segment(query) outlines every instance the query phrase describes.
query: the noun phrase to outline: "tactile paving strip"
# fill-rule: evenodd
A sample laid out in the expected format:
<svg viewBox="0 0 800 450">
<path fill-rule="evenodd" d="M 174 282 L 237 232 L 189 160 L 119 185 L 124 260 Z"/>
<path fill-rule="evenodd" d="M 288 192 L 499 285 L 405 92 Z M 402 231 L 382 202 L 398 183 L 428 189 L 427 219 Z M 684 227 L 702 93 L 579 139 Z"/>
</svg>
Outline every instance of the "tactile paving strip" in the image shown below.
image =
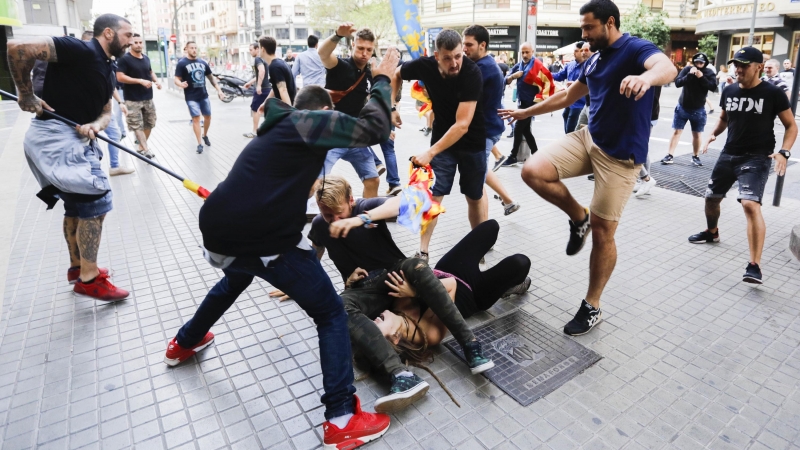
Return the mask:
<svg viewBox="0 0 800 450">
<path fill-rule="evenodd" d="M 694 166 L 691 161 L 692 153 L 674 157 L 674 163 L 670 165 L 662 165 L 659 160 L 651 161 L 651 174 L 657 181 L 657 186 L 669 190 L 698 197 L 704 197 L 705 193 L 713 168 L 721 154 L 721 150 L 715 149 L 709 149 L 707 154 L 700 156 L 703 166 Z M 789 161 L 788 166 L 795 165 L 794 161 Z M 734 183 L 732 189 L 737 187 L 738 183 Z M 775 174 L 771 170 L 770 175 Z"/>
<path fill-rule="evenodd" d="M 473 330 L 476 337 L 483 345 L 484 354 L 495 362 L 495 367 L 484 373 L 489 380 L 525 407 L 552 392 L 601 359 L 600 355 L 569 338 L 522 310 L 519 310 L 482 325 Z M 463 353 L 459 344 L 453 339 L 444 345 L 463 360 Z"/>
</svg>

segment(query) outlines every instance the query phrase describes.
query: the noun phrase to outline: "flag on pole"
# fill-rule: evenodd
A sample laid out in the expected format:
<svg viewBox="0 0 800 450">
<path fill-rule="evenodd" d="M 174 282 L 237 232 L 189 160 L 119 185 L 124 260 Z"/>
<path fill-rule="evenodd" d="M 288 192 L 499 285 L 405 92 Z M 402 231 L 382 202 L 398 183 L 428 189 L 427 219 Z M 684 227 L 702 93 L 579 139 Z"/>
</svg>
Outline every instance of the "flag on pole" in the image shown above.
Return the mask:
<svg viewBox="0 0 800 450">
<path fill-rule="evenodd" d="M 422 34 L 420 19 L 418 10 L 419 0 L 391 0 L 391 4 L 394 18 L 398 34 L 401 38 L 406 46 L 411 56 L 415 59 L 421 56 L 423 51 Z"/>
</svg>

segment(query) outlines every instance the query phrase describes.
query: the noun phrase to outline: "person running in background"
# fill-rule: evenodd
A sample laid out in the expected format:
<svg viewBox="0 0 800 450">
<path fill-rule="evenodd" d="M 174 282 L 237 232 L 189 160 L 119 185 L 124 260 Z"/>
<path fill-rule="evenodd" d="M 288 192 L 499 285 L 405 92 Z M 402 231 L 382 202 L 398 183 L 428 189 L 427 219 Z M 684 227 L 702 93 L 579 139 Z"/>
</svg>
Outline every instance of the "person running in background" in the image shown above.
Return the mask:
<svg viewBox="0 0 800 450">
<path fill-rule="evenodd" d="M 123 91 L 127 113 L 127 121 L 128 127 L 134 134 L 138 143 L 140 154 L 149 158 L 156 157 L 149 149 L 148 139 L 156 123 L 157 119 L 155 106 L 153 100 L 153 84 L 160 90 L 161 85 L 152 69 L 149 57 L 143 53 L 144 47 L 142 37 L 138 34 L 134 34 L 133 41 L 129 52 L 118 61 L 117 81 L 123 84 Z M 110 173 L 113 177 L 114 168 Z"/>
<path fill-rule="evenodd" d="M 215 78 L 208 63 L 197 57 L 198 50 L 196 42 L 188 41 L 184 48 L 186 56 L 177 63 L 174 80 L 176 86 L 183 89 L 186 103 L 192 118 L 192 125 L 197 143 L 196 153 L 202 154 L 204 150 L 203 143 L 207 146 L 211 146 L 208 136 L 211 120 L 211 105 L 206 87 L 206 79 L 208 79 L 216 90 L 219 98 L 223 99 L 224 95 Z M 201 139 L 201 127 L 200 118 L 202 114 L 203 119 L 202 142 Z"/>
<path fill-rule="evenodd" d="M 322 63 L 317 49 L 319 38 L 314 35 L 309 35 L 307 39 L 307 50 L 297 55 L 296 60 L 292 66 L 292 73 L 294 77 L 301 76 L 302 78 L 303 86 L 316 85 L 324 87 L 326 74 L 325 68 Z"/>
<path fill-rule="evenodd" d="M 246 83 L 243 88 L 248 89 L 255 84 L 255 91 L 250 105 L 252 121 L 252 131 L 243 136 L 251 139 L 256 137 L 259 123 L 262 115 L 259 111 L 260 107 L 267 99 L 271 91 L 272 87 L 267 70 L 267 64 L 260 56 L 260 47 L 258 43 L 252 43 L 249 47 L 250 54 L 253 58 L 253 78 Z"/>
<path fill-rule="evenodd" d="M 776 174 L 784 176 L 789 156 L 798 132 L 789 100 L 780 88 L 759 78 L 763 65 L 763 53 L 754 47 L 744 47 L 736 52 L 731 62 L 735 65 L 737 83 L 726 87 L 720 99 L 721 115 L 714 129 L 707 138 L 702 152 L 707 152 L 709 145 L 727 128 L 727 139 L 721 154 L 712 172 L 705 195 L 705 210 L 707 229 L 688 238 L 691 244 L 701 244 L 719 242 L 720 236 L 718 225 L 721 202 L 734 183 L 738 181 L 738 200 L 743 208 L 747 222 L 747 235 L 750 254 L 743 278 L 744 282 L 762 284 L 761 260 L 766 232 L 766 227 L 761 210 L 763 196 L 773 160 Z M 775 153 L 774 121 L 777 116 L 785 128 L 780 152 Z"/>
<path fill-rule="evenodd" d="M 693 151 L 692 162 L 694 166 L 703 166 L 699 157 L 702 135 L 708 117 L 704 106 L 709 92 L 713 92 L 716 88 L 716 77 L 713 71 L 707 67 L 708 59 L 704 53 L 696 53 L 692 60 L 692 64 L 684 67 L 675 79 L 675 86 L 682 89 L 678 104 L 675 108 L 672 126 L 674 131 L 669 144 L 668 154 L 661 161 L 662 165 L 673 164 L 675 150 L 678 145 L 680 137 L 688 121 L 691 125 L 692 135 L 692 145 Z"/>
<path fill-rule="evenodd" d="M 264 36 L 259 39 L 262 58 L 268 66 L 267 70 L 272 89 L 268 94 L 267 98 L 275 97 L 291 106 L 294 102 L 297 91 L 295 84 L 295 80 L 290 68 L 285 62 L 276 56 L 277 44 L 276 40 L 269 36 Z"/>
</svg>

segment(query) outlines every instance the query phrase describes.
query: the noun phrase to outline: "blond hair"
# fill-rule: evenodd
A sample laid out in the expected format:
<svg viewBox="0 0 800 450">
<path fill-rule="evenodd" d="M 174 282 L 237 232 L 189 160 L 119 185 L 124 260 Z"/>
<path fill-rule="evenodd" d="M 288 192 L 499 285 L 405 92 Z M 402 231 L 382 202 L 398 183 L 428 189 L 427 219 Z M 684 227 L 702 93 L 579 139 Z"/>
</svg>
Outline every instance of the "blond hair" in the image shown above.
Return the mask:
<svg viewBox="0 0 800 450">
<path fill-rule="evenodd" d="M 337 175 L 331 175 L 323 179 L 316 193 L 317 202 L 335 211 L 341 210 L 342 205 L 349 203 L 352 193 L 351 187 L 345 178 Z"/>
</svg>

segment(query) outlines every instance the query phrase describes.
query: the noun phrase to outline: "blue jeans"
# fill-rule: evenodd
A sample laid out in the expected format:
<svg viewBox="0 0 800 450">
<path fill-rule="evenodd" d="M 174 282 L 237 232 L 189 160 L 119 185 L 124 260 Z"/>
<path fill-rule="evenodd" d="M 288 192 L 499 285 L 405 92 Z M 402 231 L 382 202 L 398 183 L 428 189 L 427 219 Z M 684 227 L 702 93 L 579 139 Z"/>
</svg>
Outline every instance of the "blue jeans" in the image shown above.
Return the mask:
<svg viewBox="0 0 800 450">
<path fill-rule="evenodd" d="M 125 121 L 122 114 L 121 109 L 117 103 L 116 110 L 113 111 L 113 117 L 119 129 L 121 134 L 125 132 Z M 124 101 L 123 90 L 119 88 L 117 91 L 121 100 Z M 116 100 L 112 100 L 112 104 L 116 103 Z"/>
<path fill-rule="evenodd" d="M 386 167 L 387 171 L 386 178 L 387 183 L 392 187 L 400 185 L 399 173 L 395 151 L 395 143 L 393 139 L 388 139 L 380 143 L 380 146 L 386 162 Z"/>
<path fill-rule="evenodd" d="M 351 163 L 357 174 L 362 182 L 367 179 L 376 178 L 379 176 L 376 168 L 375 155 L 371 148 L 367 147 L 359 148 L 336 148 L 331 150 L 327 153 L 323 168 L 319 176 L 321 180 L 325 175 L 329 175 L 337 161 L 341 159 Z"/>
<path fill-rule="evenodd" d="M 565 133 L 568 134 L 572 132 L 576 129 L 581 112 L 583 108 L 574 108 L 570 107 L 564 109 L 562 116 L 564 121 Z"/>
<path fill-rule="evenodd" d="M 190 113 L 191 117 L 197 117 L 201 115 L 206 116 L 211 116 L 211 106 L 210 101 L 208 97 L 204 99 L 195 101 L 196 100 L 185 100 Z"/>
<path fill-rule="evenodd" d="M 687 121 L 691 124 L 691 132 L 702 133 L 706 124 L 707 118 L 707 114 L 704 107 L 698 108 L 700 109 L 690 110 L 685 109 L 679 104 L 675 107 L 672 128 L 676 130 L 684 130 Z"/>
<path fill-rule="evenodd" d="M 209 292 L 193 317 L 179 331 L 176 337 L 179 344 L 185 348 L 190 348 L 199 343 L 210 329 L 232 305 L 237 298 L 251 283 L 256 276 L 265 280 L 291 297 L 316 322 L 324 392 L 320 400 L 326 407 L 325 418 L 329 419 L 354 412 L 354 397 L 355 393 L 351 349 L 348 327 L 348 319 L 343 303 L 313 250 L 308 251 L 293 247 L 265 266 L 259 257 L 237 257 L 231 265 L 222 271 L 226 274 Z"/>
<path fill-rule="evenodd" d="M 121 138 L 121 130 L 116 119 L 110 121 L 107 127 L 103 132 L 107 138 L 115 142 L 120 142 Z M 110 161 L 110 167 L 115 168 L 119 167 L 119 149 L 113 145 L 107 144 Z M 116 118 L 117 113 L 121 115 L 121 109 L 116 101 L 112 99 L 112 115 Z"/>
</svg>

